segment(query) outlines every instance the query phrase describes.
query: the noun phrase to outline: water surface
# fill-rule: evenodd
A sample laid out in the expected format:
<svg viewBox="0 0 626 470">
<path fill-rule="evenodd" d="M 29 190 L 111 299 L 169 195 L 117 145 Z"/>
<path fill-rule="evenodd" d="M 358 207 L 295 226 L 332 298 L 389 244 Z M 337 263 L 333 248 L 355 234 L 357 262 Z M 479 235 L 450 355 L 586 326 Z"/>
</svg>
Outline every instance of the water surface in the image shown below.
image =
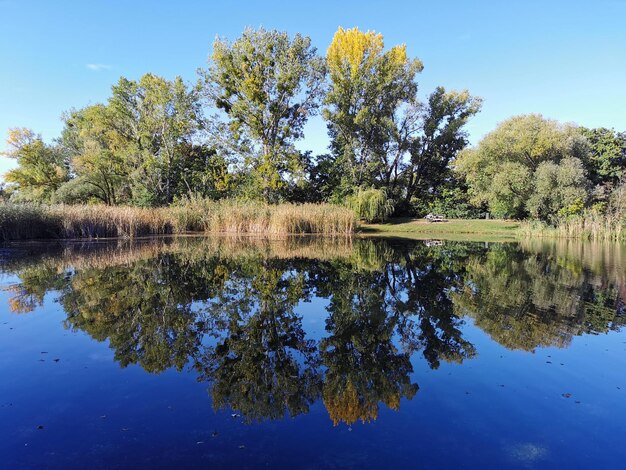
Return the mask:
<svg viewBox="0 0 626 470">
<path fill-rule="evenodd" d="M 376 468 L 622 468 L 626 459 L 626 333 L 626 247 L 570 241 L 498 244 L 425 241 L 296 238 L 280 240 L 215 238 L 7 245 L 0 250 L 0 467 L 5 468 Z"/>
</svg>

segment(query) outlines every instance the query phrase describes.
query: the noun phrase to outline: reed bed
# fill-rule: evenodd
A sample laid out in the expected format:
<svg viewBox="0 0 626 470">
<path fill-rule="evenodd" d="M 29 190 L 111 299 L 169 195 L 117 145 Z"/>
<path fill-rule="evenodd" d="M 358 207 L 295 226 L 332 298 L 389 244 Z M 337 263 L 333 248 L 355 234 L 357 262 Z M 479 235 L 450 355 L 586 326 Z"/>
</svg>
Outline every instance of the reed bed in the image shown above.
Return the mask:
<svg viewBox="0 0 626 470">
<path fill-rule="evenodd" d="M 334 236 L 351 234 L 355 231 L 356 221 L 353 211 L 343 207 L 329 204 L 281 204 L 275 205 L 229 201 L 190 200 L 178 205 L 165 208 L 143 208 L 123 206 L 83 205 L 46 205 L 1 203 L 0 208 L 0 240 L 16 240 L 50 238 L 133 238 L 142 236 L 199 232 L 246 233 L 259 234 L 317 234 Z"/>
<path fill-rule="evenodd" d="M 272 234 L 315 234 L 332 235 L 351 234 L 356 229 L 356 218 L 354 212 L 347 208 L 330 204 L 286 204 L 270 205 L 256 202 L 196 200 L 187 201 L 179 206 L 172 208 L 176 216 L 177 232 L 192 231 L 229 233 Z"/>
<path fill-rule="evenodd" d="M 621 241 L 626 240 L 625 220 L 620 217 L 609 216 L 596 214 L 588 214 L 588 215 L 572 218 L 564 219 L 560 221 L 554 226 L 538 221 L 531 221 L 523 222 L 520 227 L 520 231 L 521 235 L 527 238 L 531 237 L 560 238 L 570 238 L 601 241 Z"/>
</svg>

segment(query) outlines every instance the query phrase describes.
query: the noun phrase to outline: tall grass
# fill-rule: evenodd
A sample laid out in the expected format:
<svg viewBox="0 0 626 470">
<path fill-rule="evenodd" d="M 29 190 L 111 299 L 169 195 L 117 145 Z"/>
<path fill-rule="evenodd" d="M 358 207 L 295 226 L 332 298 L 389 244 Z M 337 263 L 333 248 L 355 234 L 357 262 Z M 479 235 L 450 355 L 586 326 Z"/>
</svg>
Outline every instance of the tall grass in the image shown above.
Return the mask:
<svg viewBox="0 0 626 470">
<path fill-rule="evenodd" d="M 620 240 L 626 240 L 625 220 L 621 217 L 592 213 L 588 213 L 583 216 L 573 217 L 560 220 L 555 226 L 552 226 L 540 221 L 531 221 L 523 222 L 520 226 L 520 232 L 523 237 L 573 238 L 600 241 L 605 240 L 619 241 Z"/>
<path fill-rule="evenodd" d="M 332 235 L 349 234 L 354 231 L 356 224 L 355 216 L 352 211 L 344 207 L 328 204 L 287 204 L 270 205 L 256 202 L 222 201 L 217 202 L 199 199 L 191 199 L 179 206 L 171 209 L 176 216 L 176 231 L 195 231 L 233 233 L 275 234 L 299 234 L 306 233 Z"/>
<path fill-rule="evenodd" d="M 102 238 L 115 237 L 132 238 L 141 236 L 195 232 L 215 232 L 269 234 L 300 234 L 307 233 L 329 235 L 344 235 L 354 232 L 356 222 L 353 212 L 347 208 L 326 204 L 286 204 L 272 205 L 231 201 L 217 202 L 198 199 L 186 201 L 176 206 L 150 209 L 133 207 L 90 205 L 45 205 L 0 203 L 0 240 L 13 240 L 47 238 Z"/>
</svg>

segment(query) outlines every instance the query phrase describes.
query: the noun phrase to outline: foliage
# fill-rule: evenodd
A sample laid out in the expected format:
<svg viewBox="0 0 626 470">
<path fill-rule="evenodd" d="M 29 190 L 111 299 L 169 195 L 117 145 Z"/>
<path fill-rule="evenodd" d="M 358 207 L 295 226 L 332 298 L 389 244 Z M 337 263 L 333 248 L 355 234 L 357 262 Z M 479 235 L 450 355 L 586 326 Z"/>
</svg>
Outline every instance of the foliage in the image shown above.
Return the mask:
<svg viewBox="0 0 626 470">
<path fill-rule="evenodd" d="M 526 206 L 530 214 L 535 218 L 543 220 L 549 220 L 566 215 L 578 215 L 582 213 L 588 195 L 586 172 L 581 161 L 576 158 L 565 158 L 558 164 L 551 162 L 542 162 L 535 171 L 533 191 Z"/>
<path fill-rule="evenodd" d="M 626 169 L 626 132 L 617 132 L 613 129 L 601 128 L 590 129 L 581 127 L 579 130 L 589 143 L 590 149 L 589 167 L 590 179 L 595 185 L 608 185 L 612 187 L 616 186 L 623 179 Z"/>
<path fill-rule="evenodd" d="M 186 193 L 191 190 L 190 181 L 198 170 L 195 161 L 204 157 L 205 149 L 198 151 L 193 144 L 193 136 L 203 126 L 198 89 L 187 87 L 179 76 L 172 82 L 152 74 L 146 74 L 137 82 L 122 77 L 112 88 L 112 95 L 106 105 L 93 105 L 66 115 L 62 141 L 70 153 L 73 170 L 83 183 L 91 187 L 91 197 L 110 205 L 128 203 L 144 206 L 157 206 L 171 203 L 177 195 Z M 197 192 L 205 189 L 199 186 Z"/>
<path fill-rule="evenodd" d="M 415 105 L 417 85 L 413 79 L 424 67 L 419 59 L 408 59 L 405 45 L 395 46 L 385 52 L 382 35 L 371 32 L 361 32 L 357 28 L 346 30 L 339 28 L 328 49 L 326 58 L 331 85 L 325 99 L 324 116 L 328 123 L 333 149 L 344 176 L 343 189 L 344 194 L 353 188 L 373 184 L 387 168 L 384 161 L 387 146 L 392 144 L 392 136 L 395 130 L 394 118 L 399 107 L 404 103 Z"/>
<path fill-rule="evenodd" d="M 302 170 L 301 154 L 293 144 L 303 136 L 303 128 L 308 118 L 316 112 L 323 89 L 324 66 L 309 38 L 298 34 L 291 38 L 284 32 L 262 29 L 246 29 L 240 37 L 232 43 L 219 37 L 214 43 L 209 67 L 205 74 L 205 92 L 211 104 L 226 114 L 226 123 L 215 122 L 215 135 L 223 150 L 237 157 L 236 164 L 250 172 L 252 185 L 249 191 L 252 197 L 261 197 L 266 201 L 277 201 L 287 183 L 286 174 L 298 175 Z"/>
<path fill-rule="evenodd" d="M 420 215 L 424 215 L 430 213 L 437 214 L 441 214 L 448 218 L 470 219 L 479 217 L 483 211 L 471 204 L 466 189 L 462 187 L 450 185 L 446 185 L 440 191 L 437 199 L 429 202 L 425 205 L 421 204 L 412 204 L 416 208 L 416 212 Z"/>
<path fill-rule="evenodd" d="M 455 163 L 456 171 L 465 178 L 473 203 L 478 204 L 486 203 L 495 216 L 522 218 L 528 214 L 529 208 L 526 204 L 533 194 L 536 188 L 547 189 L 553 186 L 554 177 L 548 177 L 549 172 L 555 175 L 559 173 L 572 184 L 586 184 L 579 171 L 581 166 L 573 160 L 586 161 L 588 154 L 588 144 L 575 127 L 558 123 L 535 114 L 512 117 L 500 124 L 497 128 L 482 139 L 476 148 L 463 150 Z M 544 208 L 541 216 L 545 218 L 555 215 L 561 207 Z M 552 165 L 559 165 L 564 159 L 568 162 L 562 170 L 556 171 Z M 539 214 L 538 207 L 542 205 L 540 201 L 535 201 L 529 205 Z M 568 172 L 576 173 L 565 178 Z M 544 193 L 539 199 L 546 198 Z M 577 193 L 574 198 L 582 196 Z"/>
<path fill-rule="evenodd" d="M 360 188 L 357 192 L 347 198 L 346 202 L 348 207 L 350 207 L 360 219 L 364 219 L 368 224 L 376 221 L 383 222 L 393 213 L 393 203 L 387 197 L 385 189 L 376 189 L 372 188 L 364 190 Z"/>
<path fill-rule="evenodd" d="M 623 220 L 625 212 L 626 133 L 604 128 L 587 129 L 530 114 L 510 117 L 469 150 L 466 124 L 481 109 L 481 100 L 464 91 L 451 91 L 439 86 L 423 100 L 419 98 L 416 77 L 424 69 L 421 60 L 409 57 L 405 44 L 386 48 L 382 33 L 338 28 L 323 58 L 319 56 L 309 37 L 275 30 L 247 28 L 237 39 L 216 38 L 208 66 L 197 83 L 187 84 L 179 77 L 170 80 L 147 72 L 137 80 L 120 77 L 106 101 L 64 113 L 62 135 L 50 144 L 28 129 L 10 129 L 7 156 L 16 159 L 19 167 L 8 172 L 0 197 L 16 202 L 147 207 L 175 206 L 171 223 L 203 230 L 340 233 L 352 230 L 353 221 L 326 206 L 285 206 L 273 212 L 255 203 L 328 203 L 351 206 L 360 217 L 370 222 L 386 220 L 390 216 L 421 216 L 431 211 L 452 217 L 480 217 L 487 211 L 498 218 L 532 218 L 556 224 L 591 211 L 612 221 Z M 299 148 L 307 121 L 321 109 L 330 139 L 329 154 L 315 155 Z M 223 207 L 231 207 L 236 214 L 225 214 Z M 207 201 L 238 200 L 212 205 Z M 300 212 L 306 208 L 311 214 L 305 217 Z M 205 215 L 190 206 L 201 206 Z"/>
<path fill-rule="evenodd" d="M 424 197 L 446 178 L 449 163 L 467 142 L 463 127 L 469 117 L 479 111 L 481 101 L 470 96 L 468 92 L 447 92 L 439 86 L 424 105 L 418 101 L 415 76 L 424 68 L 420 60 L 408 58 L 405 45 L 395 46 L 385 52 L 382 34 L 363 32 L 356 28 L 347 30 L 339 27 L 327 52 L 327 63 L 331 84 L 325 99 L 324 117 L 328 122 L 333 158 L 334 191 L 341 198 L 353 192 L 355 187 L 385 188 L 389 197 L 405 210 L 409 208 L 409 201 L 416 195 Z"/>
<path fill-rule="evenodd" d="M 54 193 L 68 178 L 68 172 L 65 162 L 65 155 L 58 146 L 51 146 L 44 143 L 40 136 L 25 128 L 10 129 L 7 143 L 8 150 L 3 154 L 18 161 L 18 167 L 7 172 L 5 176 L 7 182 L 17 186 L 17 191 L 12 195 L 14 200 L 47 202 L 51 200 Z"/>
</svg>

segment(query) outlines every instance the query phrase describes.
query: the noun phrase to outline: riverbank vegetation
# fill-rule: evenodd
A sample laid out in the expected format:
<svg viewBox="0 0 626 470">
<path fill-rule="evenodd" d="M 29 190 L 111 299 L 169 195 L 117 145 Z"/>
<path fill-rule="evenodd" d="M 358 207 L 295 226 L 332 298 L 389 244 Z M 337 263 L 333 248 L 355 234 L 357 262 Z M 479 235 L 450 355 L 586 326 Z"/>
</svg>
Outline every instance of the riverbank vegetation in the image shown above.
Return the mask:
<svg viewBox="0 0 626 470">
<path fill-rule="evenodd" d="M 404 44 L 386 48 L 381 34 L 339 27 L 323 57 L 306 36 L 261 28 L 245 30 L 235 41 L 217 37 L 208 64 L 193 83 L 146 74 L 136 80 L 120 77 L 107 101 L 64 113 L 62 134 L 50 143 L 29 128 L 10 129 L 5 155 L 17 161 L 17 167 L 5 174 L 6 185 L 0 188 L 0 196 L 11 204 L 2 207 L 2 238 L 126 236 L 194 231 L 227 231 L 283 233 L 352 233 L 355 218 L 346 214 L 348 209 L 365 222 L 383 222 L 390 217 L 422 217 L 428 213 L 440 213 L 449 218 L 473 219 L 486 217 L 534 221 L 523 225 L 525 234 L 623 239 L 626 210 L 626 133 L 604 128 L 589 129 L 573 124 L 564 124 L 533 114 L 513 117 L 501 123 L 474 147 L 468 148 L 467 122 L 480 111 L 482 100 L 465 90 L 451 91 L 439 86 L 423 100 L 418 94 L 417 76 L 424 69 L 421 60 L 409 57 Z M 330 145 L 324 155 L 301 150 L 305 124 L 318 113 L 326 120 Z"/>
<path fill-rule="evenodd" d="M 168 207 L 151 208 L 124 206 L 16 204 L 8 203 L 0 204 L 0 240 L 11 240 L 49 238 L 95 238 L 116 237 L 131 238 L 150 235 L 181 234 L 188 232 L 212 232 L 258 234 L 303 234 L 312 233 L 332 236 L 349 235 L 354 231 L 356 223 L 355 215 L 350 209 L 330 204 L 306 204 L 298 205 L 287 203 L 272 205 L 260 202 L 251 202 L 196 200 Z"/>
</svg>

